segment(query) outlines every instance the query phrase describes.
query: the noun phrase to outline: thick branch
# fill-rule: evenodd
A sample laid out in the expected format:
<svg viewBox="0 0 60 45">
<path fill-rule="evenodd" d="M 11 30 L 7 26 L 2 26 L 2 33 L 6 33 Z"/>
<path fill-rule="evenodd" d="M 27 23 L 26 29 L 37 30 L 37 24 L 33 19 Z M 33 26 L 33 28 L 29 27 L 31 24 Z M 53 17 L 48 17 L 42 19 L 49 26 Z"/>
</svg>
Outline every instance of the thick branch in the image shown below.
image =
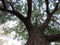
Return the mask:
<svg viewBox="0 0 60 45">
<path fill-rule="evenodd" d="M 32 25 L 30 20 L 27 19 L 30 19 L 32 10 L 32 0 L 27 0 L 28 4 L 28 14 L 27 18 L 22 15 L 22 14 L 15 10 L 14 9 L 14 8 L 10 2 L 6 2 L 9 3 L 12 8 L 12 10 L 7 9 L 3 8 L 0 8 L 1 11 L 5 11 L 13 14 L 19 18 L 20 20 L 21 18 L 21 22 L 22 20 L 28 30 L 30 30 L 31 29 L 33 25 Z M 3 0 L 1 0 L 1 1 L 2 1 Z"/>
<path fill-rule="evenodd" d="M 3 5 L 3 8 L 6 9 L 7 8 L 5 2 L 5 0 L 1 0 Z"/>
<path fill-rule="evenodd" d="M 50 21 L 52 16 L 49 11 L 49 1 L 47 0 L 45 0 L 46 4 L 46 9 L 47 17 L 45 21 L 45 22 L 38 28 L 42 30 L 39 31 L 44 31 L 48 25 Z"/>
<path fill-rule="evenodd" d="M 28 9 L 27 18 L 30 19 L 31 18 L 32 6 L 32 0 L 27 0 L 28 5 Z"/>
<path fill-rule="evenodd" d="M 6 2 L 3 0 L 1 0 L 3 5 L 3 8 L 6 9 L 7 9 L 7 4 L 11 6 L 12 10 L 15 10 L 13 6 L 10 2 Z"/>
<path fill-rule="evenodd" d="M 47 16 L 50 12 L 49 11 L 49 1 L 47 0 L 45 0 L 46 4 L 46 10 Z"/>
<path fill-rule="evenodd" d="M 45 21 L 39 28 L 40 29 L 42 30 L 39 30 L 43 32 L 47 27 L 51 19 L 52 15 L 49 15 L 49 17 L 47 17 Z"/>
<path fill-rule="evenodd" d="M 53 15 L 58 9 L 58 7 L 59 3 L 57 3 L 54 9 L 51 14 Z"/>
<path fill-rule="evenodd" d="M 39 31 L 44 31 L 48 25 L 51 19 L 51 18 L 56 11 L 57 11 L 59 3 L 58 2 L 55 8 L 52 13 L 50 13 L 48 7 L 48 2 L 47 4 L 48 0 L 44 0 L 46 1 L 46 7 L 47 5 L 46 10 L 47 12 L 48 10 L 47 15 L 47 17 L 45 21 L 45 22 L 38 28 L 42 30 Z"/>
<path fill-rule="evenodd" d="M 23 20 L 23 22 L 25 25 L 29 33 L 29 31 L 33 28 L 33 24 L 32 26 L 30 19 L 31 17 L 32 7 L 32 0 L 27 0 L 28 4 L 28 15 L 29 16 L 25 17 L 20 13 L 14 9 L 14 8 L 10 2 L 6 2 L 8 3 L 8 5 L 9 3 L 12 8 L 12 10 L 7 9 L 3 8 L 0 8 L 1 11 L 9 12 L 9 13 L 13 14 L 18 17 L 22 22 Z M 4 3 L 2 0 L 1 1 Z M 5 4 L 4 6 L 6 6 Z"/>
<path fill-rule="evenodd" d="M 23 22 L 28 30 L 29 31 L 32 27 L 33 26 L 30 21 L 31 20 L 29 20 L 20 13 L 18 11 L 12 10 L 6 10 L 2 8 L 0 8 L 1 11 L 5 11 L 13 14 L 18 17 L 22 22 L 23 20 Z"/>
<path fill-rule="evenodd" d="M 23 15 L 17 11 L 13 10 L 7 10 L 3 8 L 0 8 L 1 11 L 5 11 L 11 13 L 15 15 L 20 19 L 23 21 L 25 20 L 25 16 L 24 18 Z"/>
<path fill-rule="evenodd" d="M 6 2 L 9 3 L 13 11 L 14 10 L 15 10 L 13 6 L 10 2 Z"/>
<path fill-rule="evenodd" d="M 53 42 L 51 41 L 56 41 L 60 40 L 60 33 L 58 34 L 56 34 L 47 36 L 48 41 Z"/>
</svg>

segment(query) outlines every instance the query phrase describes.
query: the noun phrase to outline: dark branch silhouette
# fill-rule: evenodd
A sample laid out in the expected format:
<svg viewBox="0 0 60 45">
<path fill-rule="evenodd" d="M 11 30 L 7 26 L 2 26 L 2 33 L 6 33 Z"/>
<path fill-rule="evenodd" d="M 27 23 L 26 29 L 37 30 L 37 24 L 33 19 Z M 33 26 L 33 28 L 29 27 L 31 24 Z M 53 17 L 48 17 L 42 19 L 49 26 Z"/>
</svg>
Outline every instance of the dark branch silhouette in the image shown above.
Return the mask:
<svg viewBox="0 0 60 45">
<path fill-rule="evenodd" d="M 47 17 L 45 21 L 39 28 L 40 29 L 42 30 L 39 30 L 43 32 L 47 27 L 50 21 L 52 16 L 48 16 L 50 17 Z"/>
<path fill-rule="evenodd" d="M 22 19 L 20 20 L 24 22 L 25 18 L 22 14 L 17 11 L 13 10 L 9 10 L 2 8 L 0 8 L 1 11 L 5 11 L 12 14 L 16 15 L 19 19 Z"/>
<path fill-rule="evenodd" d="M 50 12 L 49 11 L 49 1 L 47 0 L 45 0 L 46 6 L 46 10 L 47 16 Z"/>
<path fill-rule="evenodd" d="M 43 32 L 46 28 L 48 25 L 50 21 L 52 16 L 51 15 L 49 11 L 49 1 L 47 0 L 45 0 L 46 5 L 46 9 L 47 17 L 43 24 L 38 28 L 42 30 L 39 30 Z"/>
<path fill-rule="evenodd" d="M 60 40 L 60 33 L 58 34 L 48 35 L 47 37 L 48 41 L 53 42 L 51 41 L 56 41 Z"/>
<path fill-rule="evenodd" d="M 46 6 L 47 17 L 45 21 L 45 22 L 38 28 L 42 30 L 39 31 L 44 31 L 48 25 L 51 19 L 51 18 L 56 11 L 57 11 L 59 3 L 57 3 L 57 6 L 56 4 L 54 11 L 53 9 L 52 13 L 49 12 L 48 1 L 49 0 L 45 0 L 46 2 L 46 4 L 47 8 Z"/>
<path fill-rule="evenodd" d="M 10 3 L 12 2 L 8 2 L 7 1 L 8 5 L 9 3 L 13 11 L 14 10 L 15 10 L 12 4 Z"/>
<path fill-rule="evenodd" d="M 15 15 L 16 16 L 22 21 L 23 21 L 23 22 L 25 25 L 27 29 L 29 37 L 26 45 L 48 45 L 48 41 L 55 41 L 60 39 L 60 34 L 49 35 L 45 37 L 44 32 L 43 32 L 47 27 L 51 19 L 51 18 L 56 11 L 57 11 L 59 3 L 57 3 L 57 4 L 52 12 L 50 14 L 49 7 L 49 1 L 47 0 L 45 0 L 46 4 L 46 9 L 47 17 L 45 21 L 44 20 L 44 24 L 43 22 L 42 25 L 38 28 L 33 25 L 32 24 L 30 18 L 31 20 L 32 7 L 32 0 L 27 0 L 28 9 L 27 16 L 28 17 L 25 17 L 20 13 L 14 9 L 13 5 L 9 2 L 8 2 L 12 8 L 12 10 L 8 9 L 4 9 L 7 8 L 4 0 L 1 0 L 3 5 L 3 9 L 1 6 L 0 9 L 1 11 L 5 11 Z M 37 22 L 37 18 L 36 17 L 36 22 Z M 46 38 L 47 38 L 47 39 L 46 40 Z M 36 23 L 36 24 L 37 24 L 37 23 Z"/>
<path fill-rule="evenodd" d="M 1 0 L 3 5 L 3 8 L 6 9 L 7 9 L 5 2 L 5 0 Z"/>
<path fill-rule="evenodd" d="M 26 27 L 31 28 L 32 25 L 30 20 L 29 20 L 31 15 L 31 11 L 29 11 L 32 5 L 30 6 L 28 5 L 28 15 L 30 16 L 26 17 L 25 17 L 20 13 L 14 9 L 13 5 L 9 2 L 8 2 L 12 8 L 12 10 L 7 9 L 3 8 L 0 8 L 1 11 L 5 11 L 15 15 L 16 16 L 22 21 L 23 21 L 26 26 Z M 31 4 L 29 1 L 28 0 L 28 4 Z M 31 0 L 30 0 L 31 2 L 33 1 Z M 31 26 L 30 27 L 30 25 L 31 25 Z"/>
<path fill-rule="evenodd" d="M 59 3 L 57 3 L 54 9 L 51 14 L 52 16 L 58 9 L 58 7 Z"/>
<path fill-rule="evenodd" d="M 31 18 L 32 8 L 32 0 L 27 0 L 28 9 L 27 18 L 30 19 Z"/>
</svg>

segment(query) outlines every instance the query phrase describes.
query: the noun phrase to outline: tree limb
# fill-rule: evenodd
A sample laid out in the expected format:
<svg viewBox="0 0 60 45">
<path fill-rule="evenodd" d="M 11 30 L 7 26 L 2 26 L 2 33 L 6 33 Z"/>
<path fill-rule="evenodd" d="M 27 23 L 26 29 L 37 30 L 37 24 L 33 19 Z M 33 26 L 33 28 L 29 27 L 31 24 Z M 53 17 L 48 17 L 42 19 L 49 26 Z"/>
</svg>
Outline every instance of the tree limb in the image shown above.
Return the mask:
<svg viewBox="0 0 60 45">
<path fill-rule="evenodd" d="M 38 28 L 42 30 L 39 31 L 44 31 L 48 25 L 50 21 L 52 16 L 49 11 L 49 1 L 47 0 L 45 0 L 46 4 L 46 9 L 47 17 L 43 24 Z"/>
<path fill-rule="evenodd" d="M 32 6 L 32 0 L 28 0 L 30 1 L 26 0 L 28 1 L 28 15 L 29 16 L 25 17 L 20 13 L 14 9 L 14 8 L 10 2 L 8 2 L 12 8 L 12 10 L 7 9 L 3 8 L 0 7 L 0 10 L 3 11 L 8 12 L 15 15 L 16 16 L 22 21 L 23 21 L 24 25 L 25 24 L 27 29 L 29 30 L 31 29 L 33 25 L 32 25 L 30 20 L 29 20 L 31 16 Z M 3 0 L 1 0 L 1 1 L 2 1 Z M 5 4 L 5 6 L 6 6 L 6 5 Z M 29 28 L 30 29 L 28 29 L 28 28 Z"/>
<path fill-rule="evenodd" d="M 9 3 L 13 11 L 14 10 L 15 10 L 12 4 L 10 3 L 12 2 L 6 2 Z"/>
<path fill-rule="evenodd" d="M 8 8 L 7 5 L 8 4 L 11 6 L 12 10 L 15 10 L 13 6 L 10 2 L 6 2 L 3 0 L 1 0 L 3 5 L 3 8 L 6 9 Z"/>
<path fill-rule="evenodd" d="M 58 34 L 48 35 L 47 38 L 49 42 L 56 41 L 60 40 L 60 33 Z"/>
<path fill-rule="evenodd" d="M 45 0 L 46 4 L 46 10 L 47 16 L 50 12 L 49 11 L 49 1 L 47 0 Z"/>
<path fill-rule="evenodd" d="M 32 10 L 32 0 L 27 0 L 28 10 L 27 17 L 30 21 Z"/>
<path fill-rule="evenodd" d="M 12 10 L 7 9 L 6 5 L 4 0 L 1 0 L 3 5 L 3 8 L 0 8 L 1 11 L 5 11 L 11 13 L 15 15 L 20 19 L 22 19 L 20 20 L 24 22 L 25 21 L 25 17 L 20 13 L 14 9 L 13 5 L 9 2 L 5 2 L 11 5 L 10 6 L 12 7 Z M 6 8 L 6 9 L 5 10 L 5 8 Z"/>
<path fill-rule="evenodd" d="M 47 17 L 43 24 L 38 28 L 42 30 L 39 31 L 44 31 L 48 25 L 51 19 L 51 18 L 56 11 L 57 11 L 59 3 L 58 2 L 53 12 L 51 14 L 49 11 L 48 4 L 48 0 L 44 0 L 46 1 L 46 7 L 47 5 L 46 9 L 47 13 Z"/>
<path fill-rule="evenodd" d="M 11 13 L 15 15 L 20 19 L 22 20 L 20 21 L 24 21 L 25 19 L 25 18 L 22 14 L 17 11 L 13 10 L 9 10 L 2 8 L 0 8 L 1 11 L 5 11 Z"/>
<path fill-rule="evenodd" d="M 49 15 L 49 17 L 47 17 L 43 24 L 39 27 L 39 29 L 42 33 L 47 27 L 51 19 L 52 15 Z M 41 29 L 42 30 L 40 30 L 40 29 Z"/>
<path fill-rule="evenodd" d="M 3 8 L 6 9 L 7 9 L 5 2 L 5 0 L 1 0 L 3 5 Z"/>
<path fill-rule="evenodd" d="M 53 15 L 58 9 L 58 7 L 59 3 L 57 3 L 54 9 L 51 14 Z"/>
</svg>

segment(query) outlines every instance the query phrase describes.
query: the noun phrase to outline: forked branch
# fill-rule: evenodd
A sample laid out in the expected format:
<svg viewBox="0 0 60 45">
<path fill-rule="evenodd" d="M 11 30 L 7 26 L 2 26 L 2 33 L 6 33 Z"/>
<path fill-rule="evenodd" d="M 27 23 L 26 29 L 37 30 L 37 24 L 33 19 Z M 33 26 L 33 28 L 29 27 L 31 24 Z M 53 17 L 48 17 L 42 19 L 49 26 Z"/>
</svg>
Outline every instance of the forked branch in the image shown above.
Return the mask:
<svg viewBox="0 0 60 45">
<path fill-rule="evenodd" d="M 23 23 L 25 24 L 27 29 L 29 28 L 30 29 L 32 28 L 32 24 L 31 24 L 30 20 L 28 20 L 28 17 L 30 19 L 31 16 L 31 10 L 33 9 L 31 8 L 32 4 L 31 3 L 32 3 L 32 0 L 30 0 L 28 1 L 28 16 L 27 17 L 24 17 L 22 14 L 15 10 L 13 6 L 10 2 L 8 2 L 12 8 L 12 10 L 9 9 L 7 9 L 0 7 L 0 10 L 3 11 L 13 14 L 18 17 L 20 20 L 23 21 Z M 7 6 L 4 4 L 4 6 Z M 2 1 L 2 0 L 1 0 Z M 3 1 L 4 1 L 4 0 Z M 29 2 L 30 1 L 30 2 Z"/>
<path fill-rule="evenodd" d="M 1 6 L 0 9 L 1 11 L 5 11 L 11 13 L 15 15 L 20 19 L 22 20 L 20 21 L 25 21 L 25 18 L 22 14 L 15 10 L 14 9 L 13 5 L 9 2 L 8 2 L 12 8 L 14 10 L 11 10 L 7 9 L 6 5 L 4 0 L 1 0 L 3 5 L 3 9 Z"/>
<path fill-rule="evenodd" d="M 38 28 L 42 30 L 39 31 L 44 31 L 48 25 L 51 19 L 51 18 L 56 11 L 57 11 L 59 3 L 56 4 L 58 5 L 56 5 L 54 10 L 53 10 L 51 14 L 49 11 L 48 4 L 48 0 L 44 0 L 46 1 L 46 7 L 47 17 L 45 21 L 45 22 Z"/>
<path fill-rule="evenodd" d="M 49 1 L 47 0 L 45 0 L 46 5 L 46 9 L 47 17 L 45 21 L 45 22 L 38 28 L 42 30 L 39 31 L 44 31 L 48 25 L 52 16 L 51 15 L 49 9 Z"/>
</svg>

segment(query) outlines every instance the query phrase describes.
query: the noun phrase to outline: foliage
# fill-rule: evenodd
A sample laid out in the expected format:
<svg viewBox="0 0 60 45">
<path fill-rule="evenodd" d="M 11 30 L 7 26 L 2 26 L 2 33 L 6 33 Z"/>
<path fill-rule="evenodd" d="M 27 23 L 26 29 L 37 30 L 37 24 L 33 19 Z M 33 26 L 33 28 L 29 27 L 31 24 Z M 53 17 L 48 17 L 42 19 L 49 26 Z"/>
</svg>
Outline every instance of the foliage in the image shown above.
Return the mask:
<svg viewBox="0 0 60 45">
<path fill-rule="evenodd" d="M 46 8 L 45 1 L 43 0 L 33 0 L 32 6 L 33 4 L 32 11 L 32 15 L 31 20 L 32 24 L 39 27 L 45 20 L 46 18 Z M 52 18 L 50 24 L 49 25 L 44 32 L 44 33 L 49 35 L 57 33 L 60 33 L 60 28 L 59 21 L 60 17 L 59 19 L 60 14 L 58 13 L 60 13 L 59 8 Z M 15 30 L 18 35 L 14 36 L 16 37 L 19 36 L 19 39 L 21 35 L 23 39 L 24 38 L 27 39 L 28 37 L 27 33 L 28 34 L 27 30 L 25 26 L 22 22 L 22 21 L 18 19 L 19 21 L 17 26 L 8 30 L 6 29 L 7 30 L 3 29 L 8 33 L 14 30 L 14 32 Z M 12 1 L 14 0 L 7 0 L 11 2 L 15 9 L 16 10 L 22 13 L 23 14 L 25 15 L 23 16 L 28 16 L 26 15 L 27 13 L 27 2 L 26 1 L 24 2 L 21 0 Z M 5 12 L 3 13 L 5 14 L 1 14 L 4 12 L 1 13 L 0 14 L 0 21 L 1 25 L 2 23 L 6 23 L 4 22 L 11 20 L 9 21 L 13 20 L 17 20 L 17 16 L 16 18 L 13 14 L 10 14 Z M 49 6 L 50 12 L 52 12 L 54 8 L 55 4 L 56 6 L 57 1 L 55 0 L 49 0 Z M 15 17 L 15 18 L 14 19 L 14 17 Z"/>
</svg>

